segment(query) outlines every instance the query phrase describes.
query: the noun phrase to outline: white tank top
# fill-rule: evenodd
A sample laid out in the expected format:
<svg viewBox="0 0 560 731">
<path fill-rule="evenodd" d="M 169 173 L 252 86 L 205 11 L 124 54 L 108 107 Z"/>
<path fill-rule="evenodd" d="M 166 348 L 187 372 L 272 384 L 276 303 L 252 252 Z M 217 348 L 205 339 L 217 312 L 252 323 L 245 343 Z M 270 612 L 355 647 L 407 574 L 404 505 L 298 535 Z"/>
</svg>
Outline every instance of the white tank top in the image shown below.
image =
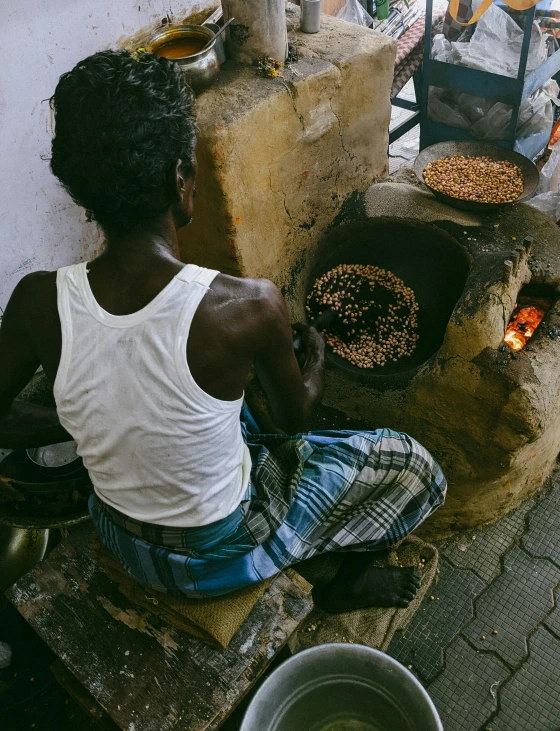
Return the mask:
<svg viewBox="0 0 560 731">
<path fill-rule="evenodd" d="M 227 517 L 238 507 L 248 483 L 251 464 L 250 456 L 241 434 L 240 415 L 243 399 L 223 401 L 209 395 L 195 383 L 187 363 L 187 341 L 192 320 L 198 306 L 218 272 L 188 264 L 144 309 L 129 315 L 115 316 L 102 309 L 94 298 L 87 276 L 87 262 L 58 270 L 57 276 L 58 308 L 62 329 L 62 351 L 54 391 L 60 422 L 75 440 L 98 496 L 112 507 L 135 519 L 171 527 L 194 527 L 206 525 Z"/>
</svg>

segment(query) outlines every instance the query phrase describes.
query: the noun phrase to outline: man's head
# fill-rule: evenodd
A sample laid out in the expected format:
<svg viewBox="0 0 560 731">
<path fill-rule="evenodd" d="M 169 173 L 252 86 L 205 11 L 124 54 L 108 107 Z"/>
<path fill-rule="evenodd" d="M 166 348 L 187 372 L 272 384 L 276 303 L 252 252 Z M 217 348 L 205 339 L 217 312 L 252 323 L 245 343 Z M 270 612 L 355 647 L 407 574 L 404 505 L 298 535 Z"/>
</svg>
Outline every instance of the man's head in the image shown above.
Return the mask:
<svg viewBox="0 0 560 731">
<path fill-rule="evenodd" d="M 184 225 L 190 220 L 194 187 L 196 134 L 192 92 L 172 63 L 149 53 L 140 53 L 137 59 L 125 51 L 103 51 L 87 58 L 61 77 L 52 100 L 56 125 L 52 148 L 51 169 L 77 203 L 90 211 L 93 217 L 107 232 L 124 233 L 143 221 L 160 216 L 171 208 L 177 226 Z"/>
</svg>

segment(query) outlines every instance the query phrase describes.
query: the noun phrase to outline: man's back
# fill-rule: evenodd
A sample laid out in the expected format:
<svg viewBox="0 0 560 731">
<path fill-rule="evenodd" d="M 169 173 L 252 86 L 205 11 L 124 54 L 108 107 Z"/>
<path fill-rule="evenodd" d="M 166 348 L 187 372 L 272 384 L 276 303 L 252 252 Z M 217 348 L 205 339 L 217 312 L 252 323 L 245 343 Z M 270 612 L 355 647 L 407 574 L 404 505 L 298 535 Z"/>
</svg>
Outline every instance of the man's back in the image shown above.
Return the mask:
<svg viewBox="0 0 560 731">
<path fill-rule="evenodd" d="M 74 437 L 97 494 L 105 503 L 134 519 L 172 527 L 197 527 L 225 518 L 237 508 L 248 486 L 250 469 L 250 456 L 241 434 L 240 415 L 243 399 L 221 400 L 210 395 L 194 381 L 186 360 L 186 346 L 192 319 L 218 272 L 187 264 L 144 308 L 125 315 L 115 315 L 102 308 L 92 294 L 85 263 L 60 270 L 57 277 L 58 302 L 62 333 L 62 352 L 53 390 L 61 424 Z"/>
<path fill-rule="evenodd" d="M 270 282 L 209 275 L 179 262 L 178 229 L 188 225 L 193 215 L 196 180 L 196 134 L 192 94 L 172 63 L 148 53 L 131 55 L 124 51 L 103 51 L 80 62 L 59 80 L 52 102 L 56 121 L 50 167 L 76 203 L 82 206 L 106 233 L 106 250 L 90 264 L 71 268 L 74 274 L 38 273 L 24 278 L 10 299 L 0 327 L 0 447 L 16 448 L 51 444 L 75 437 L 95 479 L 119 501 L 119 481 L 129 495 L 127 516 L 97 495 L 90 496 L 90 513 L 101 538 L 133 576 L 157 589 L 176 589 L 190 596 L 217 596 L 267 578 L 291 564 L 320 553 L 343 549 L 377 550 L 394 545 L 441 503 L 445 492 L 444 476 L 425 450 L 406 435 L 388 431 L 288 436 L 262 434 L 246 408 L 239 414 L 246 377 L 253 364 L 269 398 L 275 425 L 287 432 L 298 433 L 323 392 L 324 342 L 314 328 L 297 324 L 303 347 L 295 358 L 291 323 L 281 294 Z M 419 584 L 419 575 L 411 568 L 370 568 L 365 561 L 348 558 L 326 593 L 326 608 L 343 611 L 366 606 L 407 606 Z M 14 400 L 41 364 L 54 386 L 64 430 L 54 409 L 33 406 Z M 244 491 L 243 455 L 245 445 L 253 459 L 249 490 Z M 225 462 L 218 471 L 213 463 L 224 451 Z M 203 276 L 196 286 L 189 276 L 198 272 Z"/>
<path fill-rule="evenodd" d="M 292 338 L 287 311 L 282 296 L 274 285 L 266 280 L 241 279 L 219 274 L 208 289 L 193 318 L 185 354 L 191 374 L 199 387 L 213 397 L 225 401 L 234 401 L 242 396 L 249 371 L 254 362 L 269 393 L 272 409 L 280 425 L 288 431 L 299 431 L 303 426 L 306 400 L 298 365 L 293 355 Z M 38 367 L 42 365 L 49 380 L 54 384 L 59 365 L 62 341 L 57 300 L 56 272 L 39 272 L 26 276 L 16 288 L 5 314 L 2 334 L 13 356 L 10 368 L 12 379 L 15 372 L 21 373 L 20 386 L 10 397 L 15 397 Z M 95 300 L 102 309 L 115 316 L 124 316 L 140 310 L 156 297 L 185 266 L 175 259 L 157 256 L 129 257 L 123 267 L 111 254 L 104 254 L 88 265 L 88 282 Z M 2 386 L 0 373 L 0 394 Z"/>
</svg>

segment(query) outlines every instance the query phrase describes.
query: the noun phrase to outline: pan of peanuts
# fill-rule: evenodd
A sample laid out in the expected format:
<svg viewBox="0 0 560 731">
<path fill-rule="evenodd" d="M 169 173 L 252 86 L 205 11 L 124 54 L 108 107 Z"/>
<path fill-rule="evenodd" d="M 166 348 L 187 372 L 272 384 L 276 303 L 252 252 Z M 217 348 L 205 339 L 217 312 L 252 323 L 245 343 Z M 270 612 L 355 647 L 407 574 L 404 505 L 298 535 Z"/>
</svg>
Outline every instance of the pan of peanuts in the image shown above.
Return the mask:
<svg viewBox="0 0 560 731">
<path fill-rule="evenodd" d="M 371 264 L 339 264 L 316 278 L 307 297 L 306 312 L 308 319 L 312 322 L 323 320 L 326 312 L 333 312 L 324 331 L 325 341 L 333 354 L 353 366 L 366 371 L 379 370 L 398 364 L 406 367 L 416 349 L 419 338 L 418 329 L 419 306 L 413 290 L 391 271 Z"/>
<path fill-rule="evenodd" d="M 414 169 L 417 176 L 436 196 L 450 205 L 458 208 L 490 212 L 501 207 L 528 199 L 535 193 L 539 180 L 538 170 L 531 160 L 516 152 L 488 143 L 469 141 L 440 142 L 421 151 L 415 161 Z"/>
</svg>

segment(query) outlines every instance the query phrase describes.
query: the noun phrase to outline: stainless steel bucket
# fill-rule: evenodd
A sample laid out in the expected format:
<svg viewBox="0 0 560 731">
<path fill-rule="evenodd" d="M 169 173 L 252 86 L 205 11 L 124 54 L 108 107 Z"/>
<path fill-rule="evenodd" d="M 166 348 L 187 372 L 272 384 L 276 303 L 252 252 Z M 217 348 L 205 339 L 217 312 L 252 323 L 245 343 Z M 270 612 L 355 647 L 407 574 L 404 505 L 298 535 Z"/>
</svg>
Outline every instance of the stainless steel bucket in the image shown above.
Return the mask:
<svg viewBox="0 0 560 731">
<path fill-rule="evenodd" d="M 411 673 L 396 661 L 383 653 L 364 646 L 348 644 L 325 644 L 302 652 L 289 659 L 270 675 L 257 692 L 246 713 L 240 731 L 363 731 L 444 731 L 436 710 L 426 691 Z"/>
</svg>

